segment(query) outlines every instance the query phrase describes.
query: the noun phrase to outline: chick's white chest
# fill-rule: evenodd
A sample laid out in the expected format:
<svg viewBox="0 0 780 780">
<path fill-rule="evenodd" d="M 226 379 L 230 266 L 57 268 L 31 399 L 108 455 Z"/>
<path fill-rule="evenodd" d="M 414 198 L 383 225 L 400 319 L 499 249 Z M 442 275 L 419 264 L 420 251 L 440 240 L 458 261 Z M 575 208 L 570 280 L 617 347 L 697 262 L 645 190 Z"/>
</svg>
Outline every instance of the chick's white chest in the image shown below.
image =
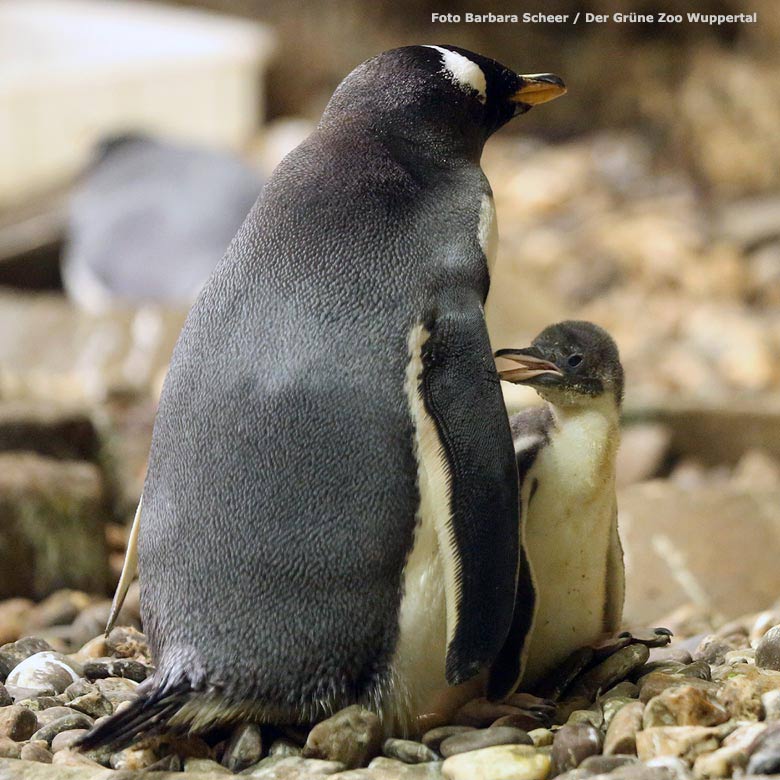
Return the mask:
<svg viewBox="0 0 780 780">
<path fill-rule="evenodd" d="M 614 468 L 618 439 L 617 415 L 601 409 L 558 415 L 548 445 L 542 448 L 523 483 L 522 501 L 525 512 L 524 538 L 537 593 L 537 604 L 524 677 L 527 682 L 533 681 L 567 657 L 572 651 L 594 639 L 604 631 L 604 615 L 608 586 L 608 557 L 615 514 Z"/>
</svg>

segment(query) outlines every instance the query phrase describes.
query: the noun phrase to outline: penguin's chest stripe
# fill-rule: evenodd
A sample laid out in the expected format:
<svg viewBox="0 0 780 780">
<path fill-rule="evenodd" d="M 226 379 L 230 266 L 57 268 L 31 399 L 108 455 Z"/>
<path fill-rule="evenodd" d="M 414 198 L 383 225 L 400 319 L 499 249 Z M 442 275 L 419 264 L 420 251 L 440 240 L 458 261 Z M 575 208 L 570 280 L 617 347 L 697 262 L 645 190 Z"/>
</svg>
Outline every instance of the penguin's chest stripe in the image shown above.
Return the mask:
<svg viewBox="0 0 780 780">
<path fill-rule="evenodd" d="M 427 536 L 427 532 L 433 527 L 438 544 L 436 549 L 443 573 L 446 609 L 447 643 L 451 641 L 457 622 L 457 605 L 459 601 L 461 587 L 458 575 L 460 567 L 456 546 L 452 531 L 451 496 L 451 475 L 442 444 L 434 421 L 425 408 L 421 392 L 422 360 L 422 349 L 430 333 L 421 325 L 415 325 L 409 334 L 408 343 L 410 359 L 407 366 L 405 387 L 410 413 L 414 427 L 414 445 L 417 463 L 417 475 L 419 498 L 417 517 L 418 535 Z"/>
<path fill-rule="evenodd" d="M 477 239 L 480 247 L 486 259 L 489 274 L 491 274 L 495 265 L 497 254 L 498 234 L 496 214 L 493 199 L 489 194 L 483 194 L 481 199 L 477 234 Z"/>
</svg>

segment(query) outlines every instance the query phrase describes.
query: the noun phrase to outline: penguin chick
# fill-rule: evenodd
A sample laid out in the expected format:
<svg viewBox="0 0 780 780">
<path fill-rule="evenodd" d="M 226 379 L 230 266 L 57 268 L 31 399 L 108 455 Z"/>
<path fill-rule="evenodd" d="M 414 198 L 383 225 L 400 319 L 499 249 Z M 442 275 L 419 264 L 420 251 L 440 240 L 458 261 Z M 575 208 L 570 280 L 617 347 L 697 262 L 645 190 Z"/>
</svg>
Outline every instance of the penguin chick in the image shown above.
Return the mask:
<svg viewBox="0 0 780 780">
<path fill-rule="evenodd" d="M 528 629 L 525 602 L 530 582 L 520 576 L 513 629 L 491 674 L 491 685 L 530 687 L 566 659 L 571 652 L 620 626 L 624 595 L 624 565 L 618 532 L 614 466 L 619 443 L 619 419 L 624 387 L 624 376 L 616 344 L 607 332 L 590 322 L 568 321 L 546 327 L 527 349 L 501 349 L 495 354 L 500 379 L 533 387 L 546 402 L 543 406 L 528 409 L 510 418 L 520 484 L 523 551 L 529 560 L 536 600 L 530 636 L 522 643 Z"/>
<path fill-rule="evenodd" d="M 511 434 L 484 318 L 495 216 L 490 188 L 478 161 L 487 138 L 511 118 L 566 92 L 560 79 L 547 73 L 524 77 L 479 54 L 448 46 L 411 46 L 383 53 L 360 65 L 335 91 L 315 132 L 281 162 L 187 317 L 160 398 L 143 497 L 134 526 L 143 620 L 157 670 L 138 690 L 140 698 L 86 735 L 83 746 L 120 745 L 164 728 L 201 731 L 239 718 L 280 725 L 310 724 L 356 702 L 380 712 L 389 731 L 417 731 L 423 715 L 451 710 L 456 702 L 439 694 L 483 676 L 501 650 L 512 623 L 518 572 L 517 481 Z M 135 553 L 130 549 L 116 606 L 134 569 Z"/>
</svg>

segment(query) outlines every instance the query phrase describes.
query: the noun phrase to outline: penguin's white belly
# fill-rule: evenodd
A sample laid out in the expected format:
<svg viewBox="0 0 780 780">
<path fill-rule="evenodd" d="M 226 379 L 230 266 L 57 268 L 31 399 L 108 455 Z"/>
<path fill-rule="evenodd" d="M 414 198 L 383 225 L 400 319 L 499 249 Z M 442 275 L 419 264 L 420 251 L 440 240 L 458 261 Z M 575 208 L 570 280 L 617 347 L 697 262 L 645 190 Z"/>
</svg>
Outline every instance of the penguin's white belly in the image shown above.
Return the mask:
<svg viewBox="0 0 780 780">
<path fill-rule="evenodd" d="M 614 456 L 617 434 L 611 435 L 605 430 L 603 418 L 586 414 L 581 421 L 569 421 L 553 433 L 550 444 L 542 449 L 523 484 L 523 506 L 528 508 L 525 526 L 525 542 L 537 593 L 537 603 L 523 678 L 524 683 L 532 683 L 564 660 L 571 652 L 597 638 L 605 629 L 605 606 L 608 596 L 608 557 L 613 538 L 612 525 L 615 521 Z M 535 483 L 537 487 L 529 506 L 530 493 Z"/>
</svg>

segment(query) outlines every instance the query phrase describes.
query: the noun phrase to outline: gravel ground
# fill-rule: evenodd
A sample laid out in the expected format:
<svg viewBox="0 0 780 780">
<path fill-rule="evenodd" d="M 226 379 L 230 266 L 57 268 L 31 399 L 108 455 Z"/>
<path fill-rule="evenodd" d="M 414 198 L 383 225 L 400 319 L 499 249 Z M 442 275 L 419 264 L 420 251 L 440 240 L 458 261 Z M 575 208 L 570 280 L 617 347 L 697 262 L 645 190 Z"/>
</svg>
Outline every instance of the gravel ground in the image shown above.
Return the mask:
<svg viewBox="0 0 780 780">
<path fill-rule="evenodd" d="M 60 591 L 27 611 L 26 623 L 40 626 L 36 634 L 0 646 L 0 777 L 68 777 L 67 767 L 78 769 L 83 777 L 133 777 L 136 771 L 221 774 L 234 773 L 279 780 L 332 777 L 339 780 L 433 779 L 462 780 L 545 780 L 556 775 L 571 780 L 606 775 L 616 779 L 671 780 L 719 778 L 780 772 L 780 609 L 734 621 L 712 633 L 670 641 L 665 631 L 634 631 L 579 650 L 533 693 L 517 693 L 501 704 L 477 698 L 460 708 L 450 725 L 429 730 L 419 741 L 384 737 L 377 716 L 356 706 L 343 710 L 309 731 L 240 724 L 231 730 L 194 737 L 163 736 L 114 753 L 104 749 L 81 754 L 73 745 L 87 729 L 136 698 L 135 687 L 153 672 L 148 644 L 136 626 L 122 626 L 69 648 L 85 626 L 102 616 L 106 603 L 74 591 Z M 697 624 L 689 617 L 673 624 L 678 632 Z M 0 602 L 0 619 L 11 611 L 14 601 Z"/>
</svg>

